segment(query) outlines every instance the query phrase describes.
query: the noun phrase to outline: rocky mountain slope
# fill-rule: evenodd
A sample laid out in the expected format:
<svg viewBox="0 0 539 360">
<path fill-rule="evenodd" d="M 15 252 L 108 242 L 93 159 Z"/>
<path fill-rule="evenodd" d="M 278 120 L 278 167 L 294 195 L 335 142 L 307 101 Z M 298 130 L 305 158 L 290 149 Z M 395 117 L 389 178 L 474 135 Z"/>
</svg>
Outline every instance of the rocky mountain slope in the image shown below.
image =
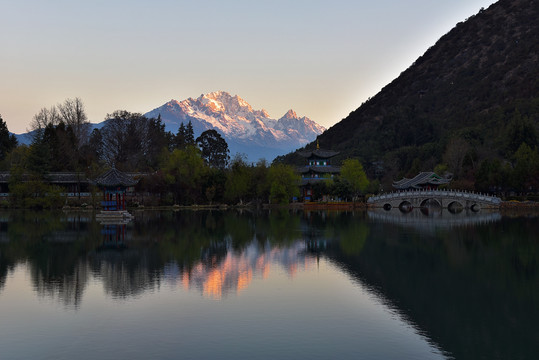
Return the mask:
<svg viewBox="0 0 539 360">
<path fill-rule="evenodd" d="M 407 173 L 433 169 L 437 164 L 447 163 L 449 154 L 461 152 L 461 157 L 467 157 L 472 175 L 482 160 L 492 158 L 510 160 L 518 146 L 524 139 L 532 148 L 537 145 L 537 131 L 539 127 L 539 0 L 501 0 L 458 24 L 398 77 L 347 117 L 319 136 L 320 146 L 341 152 L 339 159 L 356 156 L 364 163 L 371 176 L 387 179 L 388 183 Z M 294 163 L 302 161 L 296 154 L 289 154 L 279 160 Z M 305 147 L 314 148 L 314 142 Z"/>
</svg>

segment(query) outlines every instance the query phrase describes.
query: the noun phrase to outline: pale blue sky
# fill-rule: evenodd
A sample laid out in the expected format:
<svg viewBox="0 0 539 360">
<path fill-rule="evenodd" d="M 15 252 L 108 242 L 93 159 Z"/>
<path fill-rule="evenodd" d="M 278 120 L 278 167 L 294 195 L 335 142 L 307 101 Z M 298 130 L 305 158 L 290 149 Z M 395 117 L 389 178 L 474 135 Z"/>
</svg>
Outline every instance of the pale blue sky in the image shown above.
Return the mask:
<svg viewBox="0 0 539 360">
<path fill-rule="evenodd" d="M 52 106 L 68 98 L 81 97 L 91 122 L 101 122 L 107 114 L 119 109 L 145 113 L 172 99 L 180 100 L 217 90 L 223 90 L 241 96 L 256 109 L 266 109 L 272 118 L 279 118 L 290 108 L 326 127 L 332 126 L 395 78 L 456 24 L 492 4 L 494 0 L 355 0 L 305 1 L 301 0 L 245 1 L 100 0 L 87 1 L 67 0 L 0 0 L 0 113 L 11 131 L 21 133 L 28 129 L 32 118 L 41 108 Z"/>
</svg>

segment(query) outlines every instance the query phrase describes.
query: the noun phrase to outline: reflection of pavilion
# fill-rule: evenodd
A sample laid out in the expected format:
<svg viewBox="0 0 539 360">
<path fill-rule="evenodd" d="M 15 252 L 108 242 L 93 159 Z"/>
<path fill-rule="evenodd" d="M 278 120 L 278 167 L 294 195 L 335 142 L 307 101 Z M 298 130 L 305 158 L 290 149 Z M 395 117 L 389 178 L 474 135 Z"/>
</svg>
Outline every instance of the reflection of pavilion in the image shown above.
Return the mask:
<svg viewBox="0 0 539 360">
<path fill-rule="evenodd" d="M 119 223 L 115 224 L 109 223 L 105 223 L 101 229 L 102 239 L 102 243 L 101 248 L 110 249 L 121 249 L 126 248 L 126 223 Z"/>
<path fill-rule="evenodd" d="M 101 232 L 101 242 L 88 257 L 91 269 L 95 274 L 99 274 L 104 289 L 106 293 L 116 298 L 125 298 L 138 295 L 154 288 L 155 284 L 155 279 L 160 270 L 159 268 L 160 264 L 152 262 L 152 257 L 147 248 L 139 244 L 135 245 L 130 244 L 133 235 L 129 230 L 128 226 L 129 220 L 122 220 L 115 223 L 109 219 L 105 219 L 105 221 L 99 221 L 102 225 Z"/>
</svg>

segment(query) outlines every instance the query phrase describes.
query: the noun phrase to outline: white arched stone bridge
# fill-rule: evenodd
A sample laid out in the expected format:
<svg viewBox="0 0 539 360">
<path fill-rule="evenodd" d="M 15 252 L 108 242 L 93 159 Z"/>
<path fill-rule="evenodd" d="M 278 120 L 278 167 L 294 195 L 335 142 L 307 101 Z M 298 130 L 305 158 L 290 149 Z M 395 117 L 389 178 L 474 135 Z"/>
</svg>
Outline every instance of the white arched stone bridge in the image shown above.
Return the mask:
<svg viewBox="0 0 539 360">
<path fill-rule="evenodd" d="M 477 211 L 482 208 L 499 208 L 502 201 L 498 197 L 466 191 L 442 190 L 409 190 L 405 191 L 398 191 L 370 197 L 367 202 L 370 206 L 377 207 L 381 207 L 386 209 L 399 208 L 402 210 L 409 210 L 413 208 L 419 208 L 431 206 L 438 206 L 442 208 L 455 209 L 459 208 L 470 209 Z"/>
</svg>

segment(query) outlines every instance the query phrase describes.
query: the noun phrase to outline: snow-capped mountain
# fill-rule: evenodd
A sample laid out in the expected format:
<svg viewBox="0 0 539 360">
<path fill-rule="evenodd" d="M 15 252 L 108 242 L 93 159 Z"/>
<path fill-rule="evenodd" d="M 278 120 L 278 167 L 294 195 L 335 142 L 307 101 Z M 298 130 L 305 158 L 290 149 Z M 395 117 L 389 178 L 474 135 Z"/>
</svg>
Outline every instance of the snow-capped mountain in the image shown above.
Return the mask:
<svg viewBox="0 0 539 360">
<path fill-rule="evenodd" d="M 196 99 L 191 98 L 181 101 L 172 100 L 161 106 L 145 114 L 145 116 L 158 118 L 159 114 L 167 130 L 176 133 L 181 123 L 185 125 L 191 120 L 196 136 L 208 129 L 215 129 L 224 137 L 228 144 L 231 154 L 239 153 L 245 153 L 252 162 L 262 158 L 271 160 L 276 156 L 281 155 L 296 149 L 312 141 L 326 129 L 306 117 L 298 117 L 294 110 L 289 110 L 284 116 L 277 120 L 271 118 L 265 110 L 255 110 L 244 100 L 237 95 L 233 96 L 223 90 L 202 95 Z"/>
</svg>

